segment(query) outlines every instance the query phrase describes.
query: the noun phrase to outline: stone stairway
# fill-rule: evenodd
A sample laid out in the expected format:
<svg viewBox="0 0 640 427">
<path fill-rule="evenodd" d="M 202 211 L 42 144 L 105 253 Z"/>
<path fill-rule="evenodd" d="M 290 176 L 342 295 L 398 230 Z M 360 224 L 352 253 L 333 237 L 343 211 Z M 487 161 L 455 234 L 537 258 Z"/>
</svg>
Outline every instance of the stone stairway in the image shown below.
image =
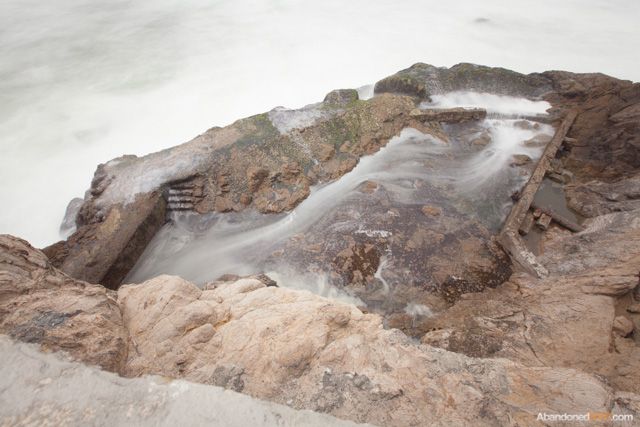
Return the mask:
<svg viewBox="0 0 640 427">
<path fill-rule="evenodd" d="M 170 184 L 166 194 L 167 208 L 167 212 L 174 212 L 178 211 L 182 212 L 195 210 L 196 205 L 204 198 L 203 184 L 200 179 L 193 178 L 188 180 Z"/>
</svg>

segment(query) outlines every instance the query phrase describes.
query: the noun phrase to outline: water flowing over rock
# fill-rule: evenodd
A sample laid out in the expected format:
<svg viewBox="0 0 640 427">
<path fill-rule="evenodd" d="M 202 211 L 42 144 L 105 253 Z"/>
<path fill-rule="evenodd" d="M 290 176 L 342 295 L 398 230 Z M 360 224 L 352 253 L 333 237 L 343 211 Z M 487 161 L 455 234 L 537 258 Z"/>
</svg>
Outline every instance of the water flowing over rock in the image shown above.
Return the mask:
<svg viewBox="0 0 640 427">
<path fill-rule="evenodd" d="M 524 75 L 510 70 L 465 63 L 459 64 L 450 68 L 438 67 L 422 63 L 418 63 L 380 81 L 375 84 L 375 93 L 400 93 L 427 99 L 432 95 L 458 91 L 470 91 L 531 98 L 539 97 L 551 90 L 550 80 L 539 74 Z"/>
<path fill-rule="evenodd" d="M 158 381 L 154 375 L 217 386 L 299 409 L 309 409 L 352 421 L 383 425 L 538 425 L 537 414 L 613 413 L 640 417 L 640 220 L 639 191 L 640 85 L 597 74 L 576 74 L 557 71 L 525 75 L 498 68 L 461 64 L 448 69 L 419 63 L 377 83 L 372 99 L 358 99 L 358 90 L 331 91 L 323 102 L 294 110 L 280 108 L 208 131 L 188 143 L 143 157 L 124 156 L 99 166 L 76 219 L 77 231 L 66 240 L 39 251 L 18 238 L 0 235 L 0 332 L 48 351 L 64 351 L 76 359 L 137 380 L 114 379 L 132 390 Z M 538 269 L 532 273 L 513 254 L 501 250 L 504 220 L 514 202 L 522 217 L 509 229 Z M 177 381 L 157 388 L 161 401 L 170 388 L 188 384 Z M 13 352 L 17 345 L 1 339 L 2 351 Z M 192 385 L 199 399 L 213 390 Z M 262 406 L 267 421 L 279 408 Z M 19 415 L 0 408 L 0 416 Z"/>
</svg>

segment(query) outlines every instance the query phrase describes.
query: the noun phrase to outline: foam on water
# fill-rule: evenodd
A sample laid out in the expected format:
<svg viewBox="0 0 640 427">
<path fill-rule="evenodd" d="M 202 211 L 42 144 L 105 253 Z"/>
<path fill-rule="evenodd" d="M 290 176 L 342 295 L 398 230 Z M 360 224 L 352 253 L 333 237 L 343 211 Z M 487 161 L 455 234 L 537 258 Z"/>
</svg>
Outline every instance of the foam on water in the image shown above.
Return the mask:
<svg viewBox="0 0 640 427">
<path fill-rule="evenodd" d="M 286 134 L 295 129 L 301 129 L 311 126 L 322 118 L 327 116 L 327 112 L 318 107 L 321 104 L 313 104 L 300 109 L 289 109 L 282 107 L 275 108 L 268 113 L 268 116 L 274 126 L 278 129 L 281 134 Z"/>
<path fill-rule="evenodd" d="M 422 104 L 425 106 L 440 108 L 452 108 L 456 107 L 477 108 L 485 108 L 489 114 L 493 114 L 517 116 L 533 116 L 546 114 L 546 110 L 552 106 L 546 101 L 533 101 L 524 98 L 466 91 L 457 91 L 444 94 L 436 95 L 431 96 L 432 102 Z"/>
<path fill-rule="evenodd" d="M 541 153 L 541 147 L 529 146 L 525 143 L 537 135 L 547 135 L 550 139 L 553 134 L 552 126 L 539 124 L 539 129 L 524 129 L 518 126 L 519 120 L 509 120 L 487 119 L 484 126 L 491 136 L 491 143 L 483 150 L 468 160 L 458 172 L 455 179 L 458 185 L 466 191 L 475 191 L 479 188 L 486 185 L 489 181 L 502 178 L 500 172 L 505 170 L 513 160 L 514 155 L 525 155 L 536 161 Z"/>
</svg>

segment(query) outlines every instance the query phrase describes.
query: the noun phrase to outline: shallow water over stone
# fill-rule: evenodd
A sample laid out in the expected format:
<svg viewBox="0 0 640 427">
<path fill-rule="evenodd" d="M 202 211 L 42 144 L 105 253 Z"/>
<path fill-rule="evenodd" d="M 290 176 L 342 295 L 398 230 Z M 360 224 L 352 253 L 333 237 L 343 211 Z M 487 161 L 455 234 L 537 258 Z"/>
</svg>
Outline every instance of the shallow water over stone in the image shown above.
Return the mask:
<svg viewBox="0 0 640 427">
<path fill-rule="evenodd" d="M 125 282 L 139 282 L 162 273 L 175 274 L 202 284 L 228 273 L 243 275 L 267 271 L 280 285 L 308 289 L 315 293 L 362 304 L 383 312 L 407 312 L 409 301 L 427 308 L 442 305 L 462 292 L 500 283 L 508 268 L 502 253 L 493 246 L 491 238 L 508 212 L 511 194 L 528 177 L 528 166 L 516 167 L 511 165 L 513 154 L 527 155 L 534 161 L 540 155 L 542 147 L 529 145 L 525 142 L 537 136 L 550 136 L 552 127 L 521 120 L 488 119 L 475 123 L 450 124 L 428 134 L 408 127 L 376 153 L 362 158 L 356 168 L 336 181 L 314 188 L 309 197 L 287 215 L 264 215 L 253 212 L 201 215 L 189 214 L 177 216 L 157 234 Z"/>
</svg>

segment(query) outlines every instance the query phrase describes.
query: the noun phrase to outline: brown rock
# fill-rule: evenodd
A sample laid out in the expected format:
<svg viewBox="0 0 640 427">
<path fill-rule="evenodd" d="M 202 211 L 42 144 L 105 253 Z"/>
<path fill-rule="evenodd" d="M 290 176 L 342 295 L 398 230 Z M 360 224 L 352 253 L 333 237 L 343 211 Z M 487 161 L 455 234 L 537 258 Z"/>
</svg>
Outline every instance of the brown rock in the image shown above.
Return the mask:
<svg viewBox="0 0 640 427">
<path fill-rule="evenodd" d="M 367 180 L 358 186 L 358 190 L 364 193 L 370 194 L 374 192 L 378 189 L 378 185 L 377 183 L 373 181 Z"/>
<path fill-rule="evenodd" d="M 264 399 L 289 403 L 292 407 L 312 409 L 355 421 L 391 426 L 437 423 L 443 420 L 456 425 L 486 425 L 505 424 L 515 419 L 522 425 L 533 425 L 538 411 L 569 412 L 588 407 L 592 410 L 605 411 L 612 398 L 610 390 L 594 377 L 572 370 L 557 368 L 528 368 L 502 359 L 480 360 L 414 343 L 397 331 L 383 329 L 379 316 L 364 314 L 353 306 L 330 301 L 309 293 L 280 288 L 267 288 L 258 281 L 244 279 L 204 291 L 178 278 L 163 276 L 139 285 L 121 287 L 118 296 L 127 328 L 131 335 L 127 375 L 151 373 L 219 385 Z"/>
<path fill-rule="evenodd" d="M 527 164 L 531 163 L 532 159 L 529 156 L 521 154 L 517 154 L 512 156 L 512 160 L 510 164 L 512 166 L 523 166 Z"/>
<path fill-rule="evenodd" d="M 617 334 L 623 337 L 627 337 L 632 333 L 634 329 L 634 325 L 632 321 L 624 316 L 618 316 L 614 319 L 613 326 L 613 331 Z"/>
<path fill-rule="evenodd" d="M 8 235 L 0 235 L 0 332 L 22 341 L 39 344 L 42 349 L 49 351 L 65 351 L 75 358 L 113 372 L 121 372 L 125 362 L 127 337 L 123 324 L 119 308 L 114 298 L 104 287 L 75 280 L 53 268 L 45 255 L 22 240 Z"/>
<path fill-rule="evenodd" d="M 424 122 L 461 123 L 486 119 L 487 110 L 476 108 L 448 108 L 446 109 L 415 109 L 410 112 L 411 117 Z"/>
<path fill-rule="evenodd" d="M 79 225 L 79 229 L 65 242 L 60 242 L 44 249 L 58 268 L 72 277 L 92 283 L 100 283 L 112 289 L 116 289 L 142 253 L 155 234 L 165 223 L 166 202 L 160 193 L 152 192 L 138 195 L 130 204 L 114 204 L 105 216 L 97 220 Z"/>
<path fill-rule="evenodd" d="M 269 171 L 263 168 L 253 167 L 247 170 L 247 176 L 249 191 L 254 192 L 261 186 L 264 181 L 269 175 Z"/>
<path fill-rule="evenodd" d="M 434 206 L 426 205 L 421 208 L 421 209 L 424 214 L 428 216 L 437 216 L 441 215 L 442 211 L 440 207 Z"/>
<path fill-rule="evenodd" d="M 338 89 L 330 92 L 326 95 L 323 102 L 325 103 L 337 105 L 345 105 L 359 100 L 358 91 L 354 89 Z"/>
<path fill-rule="evenodd" d="M 531 147 L 543 147 L 547 145 L 550 141 L 551 140 L 551 136 L 546 135 L 542 134 L 537 134 L 537 135 L 529 139 L 524 142 L 525 145 Z"/>
<path fill-rule="evenodd" d="M 604 376 L 617 389 L 640 393 L 640 347 L 633 340 L 614 337 L 616 351 L 611 351 L 617 297 L 627 297 L 638 285 L 638 266 L 640 262 L 640 232 L 635 211 L 611 214 L 588 221 L 585 230 L 579 234 L 555 233 L 544 243 L 544 252 L 537 258 L 549 271 L 549 277 L 539 279 L 524 273 L 516 273 L 506 282 L 494 289 L 487 289 L 458 300 L 451 308 L 440 312 L 425 323 L 424 329 L 448 330 L 447 339 L 439 340 L 437 332 L 424 339 L 449 350 L 479 357 L 503 357 L 530 366 L 561 366 L 574 368 Z M 614 367 L 622 365 L 632 367 L 622 377 Z M 623 334 L 629 332 L 629 324 L 623 320 L 618 322 L 626 324 Z"/>
<path fill-rule="evenodd" d="M 484 132 L 478 137 L 472 140 L 471 143 L 472 145 L 481 146 L 485 146 L 491 143 L 491 137 L 489 133 Z"/>
</svg>

